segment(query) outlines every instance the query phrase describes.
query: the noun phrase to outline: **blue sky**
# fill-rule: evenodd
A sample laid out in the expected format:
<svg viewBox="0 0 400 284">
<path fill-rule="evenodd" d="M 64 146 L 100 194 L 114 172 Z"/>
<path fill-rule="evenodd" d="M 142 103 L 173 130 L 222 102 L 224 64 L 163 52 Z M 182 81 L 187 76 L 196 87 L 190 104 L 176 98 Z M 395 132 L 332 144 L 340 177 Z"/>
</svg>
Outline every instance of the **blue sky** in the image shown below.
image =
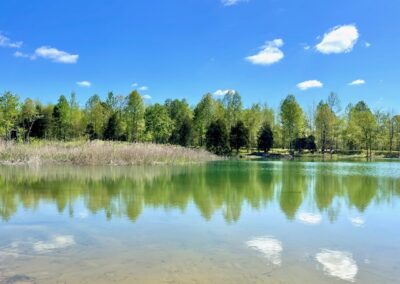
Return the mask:
<svg viewBox="0 0 400 284">
<path fill-rule="evenodd" d="M 294 94 L 304 107 L 325 98 L 332 90 L 340 96 L 343 105 L 363 99 L 374 109 L 399 111 L 400 47 L 400 1 L 348 0 L 325 1 L 317 0 L 241 0 L 139 0 L 135 1 L 75 0 L 64 1 L 44 0 L 30 1 L 29 0 L 0 1 L 0 91 L 11 90 L 22 98 L 29 97 L 48 102 L 55 102 L 60 94 L 68 94 L 75 90 L 82 105 L 91 94 L 104 95 L 111 90 L 118 94 L 127 94 L 134 88 L 142 88 L 148 102 L 162 102 L 167 98 L 185 98 L 193 105 L 207 92 L 221 94 L 226 90 L 235 89 L 242 95 L 245 106 L 255 102 L 266 102 L 275 108 L 288 93 Z"/>
</svg>

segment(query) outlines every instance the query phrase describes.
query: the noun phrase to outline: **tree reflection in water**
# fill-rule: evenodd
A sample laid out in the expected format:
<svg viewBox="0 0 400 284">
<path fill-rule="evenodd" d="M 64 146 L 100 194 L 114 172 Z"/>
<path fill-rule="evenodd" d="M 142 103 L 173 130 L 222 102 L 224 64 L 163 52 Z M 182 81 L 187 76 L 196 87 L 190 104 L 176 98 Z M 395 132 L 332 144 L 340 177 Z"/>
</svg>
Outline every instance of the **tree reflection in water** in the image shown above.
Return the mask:
<svg viewBox="0 0 400 284">
<path fill-rule="evenodd" d="M 20 208 L 36 210 L 41 202 L 52 203 L 56 205 L 59 212 L 75 217 L 74 204 L 82 199 L 90 215 L 103 211 L 108 219 L 127 216 L 132 222 L 137 220 L 145 208 L 177 209 L 184 212 L 192 202 L 206 220 L 210 220 L 217 211 L 222 212 L 226 222 L 236 222 L 240 219 L 242 206 L 247 205 L 256 210 L 266 208 L 271 203 L 278 203 L 282 212 L 292 221 L 304 202 L 313 203 L 320 213 L 326 212 L 333 223 L 342 206 L 353 207 L 362 213 L 373 203 L 391 202 L 392 199 L 400 196 L 400 180 L 397 172 L 388 175 L 384 170 L 387 166 L 382 167 L 382 163 L 313 163 L 291 162 L 224 162 L 205 165 L 172 167 L 156 166 L 150 167 L 68 168 L 62 167 L 33 169 L 29 168 L 7 167 L 0 168 L 0 216 L 3 221 L 9 221 Z"/>
</svg>

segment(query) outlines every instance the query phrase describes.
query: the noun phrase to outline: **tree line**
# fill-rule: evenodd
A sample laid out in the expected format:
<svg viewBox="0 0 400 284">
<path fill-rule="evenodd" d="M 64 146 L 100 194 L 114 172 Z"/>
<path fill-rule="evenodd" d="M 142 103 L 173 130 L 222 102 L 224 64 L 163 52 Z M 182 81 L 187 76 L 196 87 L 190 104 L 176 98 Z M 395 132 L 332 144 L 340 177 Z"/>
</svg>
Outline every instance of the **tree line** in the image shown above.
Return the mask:
<svg viewBox="0 0 400 284">
<path fill-rule="evenodd" d="M 187 147 L 205 147 L 218 155 L 228 155 L 233 151 L 239 152 L 240 149 L 258 149 L 266 152 L 271 148 L 282 148 L 300 152 L 304 150 L 319 151 L 323 153 L 346 152 L 354 153 L 364 150 L 370 157 L 372 150 L 392 152 L 400 150 L 400 115 L 378 110 L 373 112 L 364 101 L 348 105 L 342 110 L 338 96 L 333 93 L 306 112 L 301 107 L 293 95 L 288 95 L 281 103 L 279 109 L 274 110 L 265 104 L 256 103 L 247 108 L 244 107 L 239 92 L 228 91 L 223 98 L 217 99 L 210 94 L 205 94 L 195 106 L 190 106 L 186 100 L 168 99 L 162 104 L 158 103 L 146 105 L 136 89 L 127 96 L 115 95 L 110 91 L 104 100 L 97 95 L 91 96 L 82 108 L 77 102 L 76 96 L 73 92 L 69 98 L 61 95 L 56 104 L 45 104 L 28 98 L 21 102 L 18 96 L 10 92 L 5 92 L 0 95 L 0 136 L 5 140 L 16 140 L 26 142 L 36 139 L 57 140 L 67 141 L 80 139 L 162 143 L 175 144 Z"/>
</svg>

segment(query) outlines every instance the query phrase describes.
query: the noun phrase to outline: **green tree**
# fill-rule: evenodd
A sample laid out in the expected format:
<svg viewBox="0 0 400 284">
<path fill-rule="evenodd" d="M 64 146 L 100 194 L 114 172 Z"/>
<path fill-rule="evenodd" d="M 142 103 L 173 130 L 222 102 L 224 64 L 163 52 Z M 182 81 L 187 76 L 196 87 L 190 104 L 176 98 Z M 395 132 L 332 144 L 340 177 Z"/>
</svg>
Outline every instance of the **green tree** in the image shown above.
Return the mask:
<svg viewBox="0 0 400 284">
<path fill-rule="evenodd" d="M 377 127 L 376 118 L 368 107 L 364 101 L 360 101 L 350 110 L 349 127 L 352 129 L 350 130 L 355 132 L 356 138 L 360 145 L 364 145 L 367 152 L 367 157 L 370 157 L 372 154 L 372 147 L 376 132 Z"/>
<path fill-rule="evenodd" d="M 300 106 L 293 95 L 288 95 L 281 104 L 280 111 L 280 118 L 281 118 L 283 145 L 288 144 L 284 142 L 289 140 L 289 149 L 292 150 L 292 143 L 295 138 L 299 137 L 303 127 L 304 123 L 304 119 L 303 112 Z"/>
<path fill-rule="evenodd" d="M 249 130 L 249 147 L 253 147 L 257 146 L 257 136 L 260 128 L 263 122 L 263 112 L 260 104 L 253 104 L 250 109 L 245 109 L 243 112 L 243 120 L 245 125 Z"/>
<path fill-rule="evenodd" d="M 264 123 L 264 124 L 260 130 L 258 136 L 258 148 L 259 150 L 263 150 L 266 153 L 272 148 L 274 139 L 272 130 L 269 124 L 268 123 Z"/>
<path fill-rule="evenodd" d="M 129 141 L 133 142 L 137 142 L 142 140 L 143 135 L 145 126 L 145 109 L 142 97 L 136 90 L 131 92 L 127 99 L 126 105 L 124 111 L 128 136 Z"/>
<path fill-rule="evenodd" d="M 113 114 L 112 114 L 108 120 L 107 124 L 105 128 L 103 136 L 105 140 L 110 140 L 112 141 L 117 140 L 121 137 L 119 137 L 118 121 L 117 114 L 115 113 Z"/>
<path fill-rule="evenodd" d="M 179 137 L 177 141 L 176 141 L 178 145 L 184 146 L 186 147 L 191 145 L 192 141 L 193 134 L 193 130 L 192 121 L 188 118 L 187 118 L 183 120 L 179 127 L 177 137 Z"/>
<path fill-rule="evenodd" d="M 224 107 L 225 113 L 225 119 L 228 129 L 229 129 L 241 118 L 241 114 L 243 106 L 242 104 L 241 97 L 237 91 L 231 90 L 225 94 L 223 99 L 222 102 Z"/>
<path fill-rule="evenodd" d="M 315 121 L 316 131 L 318 139 L 318 143 L 321 149 L 322 154 L 324 155 L 327 148 L 329 144 L 332 145 L 333 143 L 334 127 L 336 119 L 335 115 L 331 108 L 328 104 L 321 101 L 317 107 L 315 117 Z"/>
<path fill-rule="evenodd" d="M 145 113 L 145 125 L 146 129 L 145 131 L 148 139 L 155 143 L 167 143 L 171 135 L 173 127 L 171 118 L 169 116 L 167 109 L 163 106 L 157 103 L 157 104 L 147 107 Z"/>
<path fill-rule="evenodd" d="M 73 138 L 77 138 L 81 136 L 83 134 L 86 123 L 87 124 L 83 113 L 76 99 L 76 94 L 72 93 L 70 97 L 69 106 L 70 106 L 69 111 L 70 111 L 69 116 L 69 120 L 70 128 L 69 135 Z"/>
<path fill-rule="evenodd" d="M 106 105 L 103 103 L 98 95 L 92 95 L 88 100 L 86 104 L 86 110 L 87 124 L 90 125 L 95 134 L 96 135 L 92 135 L 92 137 L 96 136 L 98 138 L 96 139 L 101 139 L 104 128 L 108 120 L 108 111 Z"/>
<path fill-rule="evenodd" d="M 206 134 L 206 146 L 208 150 L 218 155 L 228 155 L 230 152 L 229 141 L 228 137 L 227 128 L 223 120 L 220 119 L 216 121 L 211 123 L 208 128 Z"/>
<path fill-rule="evenodd" d="M 172 121 L 173 127 L 172 133 L 169 141 L 173 144 L 178 144 L 188 146 L 190 142 L 191 131 L 192 129 L 191 119 L 192 115 L 191 110 L 186 100 L 179 100 L 168 100 L 165 102 L 165 106 L 167 109 L 170 117 Z M 182 138 L 181 135 L 185 135 Z"/>
<path fill-rule="evenodd" d="M 15 95 L 10 92 L 4 92 L 0 97 L 0 128 L 1 134 L 6 140 L 10 139 L 11 135 L 11 131 L 15 126 L 17 121 L 19 106 L 19 98 Z"/>
<path fill-rule="evenodd" d="M 45 106 L 41 105 L 38 101 L 38 103 L 36 103 L 37 112 L 39 117 L 32 126 L 31 132 L 30 136 L 33 137 L 43 139 L 47 139 L 52 137 L 53 125 L 53 116 L 54 106 L 50 104 Z"/>
<path fill-rule="evenodd" d="M 68 133 L 70 130 L 70 119 L 69 121 L 70 108 L 69 104 L 65 96 L 61 95 L 59 99 L 57 104 L 54 106 L 53 111 L 53 133 L 56 139 L 65 140 L 68 138 Z"/>
<path fill-rule="evenodd" d="M 238 121 L 236 124 L 231 127 L 230 136 L 230 144 L 231 148 L 236 149 L 236 153 L 239 153 L 240 148 L 243 147 L 247 146 L 249 142 L 249 131 L 242 121 Z"/>
<path fill-rule="evenodd" d="M 209 94 L 204 95 L 200 101 L 196 106 L 194 110 L 194 114 L 193 123 L 195 134 L 197 138 L 199 146 L 203 146 L 207 129 L 213 120 L 215 113 L 215 102 L 211 94 L 207 93 Z"/>
<path fill-rule="evenodd" d="M 34 124 L 41 116 L 39 113 L 38 108 L 35 102 L 28 98 L 27 98 L 22 105 L 20 115 L 21 124 L 24 130 L 24 140 L 25 142 L 29 142 L 30 135 Z"/>
</svg>

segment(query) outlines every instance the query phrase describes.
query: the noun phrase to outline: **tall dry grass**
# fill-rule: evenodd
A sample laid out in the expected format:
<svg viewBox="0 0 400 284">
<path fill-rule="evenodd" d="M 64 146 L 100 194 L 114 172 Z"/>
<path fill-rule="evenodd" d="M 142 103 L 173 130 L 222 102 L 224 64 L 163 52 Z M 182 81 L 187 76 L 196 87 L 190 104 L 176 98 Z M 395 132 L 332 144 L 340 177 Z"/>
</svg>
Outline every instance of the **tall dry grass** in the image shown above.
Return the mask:
<svg viewBox="0 0 400 284">
<path fill-rule="evenodd" d="M 156 164 L 175 164 L 198 163 L 219 160 L 220 158 L 202 149 L 191 149 L 178 146 L 140 143 L 108 142 L 101 141 L 85 142 L 55 142 L 43 141 L 30 144 L 21 144 L 19 143 L 0 141 L 0 164 L 42 165 L 51 164 L 92 165 L 133 165 Z"/>
</svg>

